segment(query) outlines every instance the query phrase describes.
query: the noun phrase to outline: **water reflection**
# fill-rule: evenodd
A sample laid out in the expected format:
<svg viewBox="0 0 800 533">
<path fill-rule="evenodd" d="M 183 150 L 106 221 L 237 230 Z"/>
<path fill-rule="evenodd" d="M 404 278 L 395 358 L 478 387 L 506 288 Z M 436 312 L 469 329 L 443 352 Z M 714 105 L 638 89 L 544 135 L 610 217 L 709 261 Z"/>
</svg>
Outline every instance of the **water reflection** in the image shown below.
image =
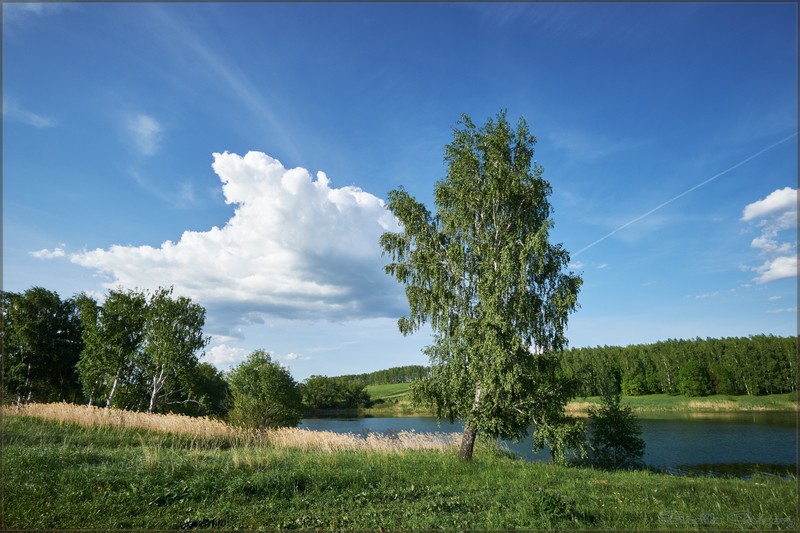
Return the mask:
<svg viewBox="0 0 800 533">
<path fill-rule="evenodd" d="M 787 471 L 794 472 L 797 464 L 797 414 L 782 412 L 734 413 L 646 413 L 639 418 L 646 447 L 643 461 L 650 467 L 676 473 L 709 474 L 746 476 L 758 471 L 785 475 Z M 451 423 L 445 420 L 438 424 L 435 418 L 425 417 L 381 418 L 351 418 L 325 418 L 303 419 L 300 427 L 313 430 L 324 430 L 365 435 L 371 432 L 388 433 L 396 431 L 443 432 L 461 432 L 464 426 L 458 421 Z M 548 449 L 533 453 L 531 435 L 519 442 L 505 442 L 512 452 L 529 461 L 547 461 L 551 458 Z"/>
</svg>

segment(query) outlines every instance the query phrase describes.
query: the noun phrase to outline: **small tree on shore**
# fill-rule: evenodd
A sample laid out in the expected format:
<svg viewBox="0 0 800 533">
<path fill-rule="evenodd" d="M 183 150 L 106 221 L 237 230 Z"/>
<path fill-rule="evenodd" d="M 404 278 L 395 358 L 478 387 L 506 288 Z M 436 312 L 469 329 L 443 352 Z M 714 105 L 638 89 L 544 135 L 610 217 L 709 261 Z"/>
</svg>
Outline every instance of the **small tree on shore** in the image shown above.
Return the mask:
<svg viewBox="0 0 800 533">
<path fill-rule="evenodd" d="M 606 469 L 619 469 L 635 467 L 641 464 L 641 459 L 644 453 L 645 444 L 641 436 L 641 429 L 637 419 L 630 407 L 622 407 L 620 393 L 607 393 L 602 397 L 600 408 L 589 408 L 590 421 L 588 435 L 588 451 L 587 462 L 591 465 Z"/>
<path fill-rule="evenodd" d="M 229 371 L 227 377 L 232 393 L 233 409 L 227 414 L 231 424 L 252 428 L 295 427 L 303 416 L 302 398 L 298 385 L 292 377 L 288 370 L 272 360 L 270 354 L 263 350 L 256 350 L 244 361 Z"/>
</svg>

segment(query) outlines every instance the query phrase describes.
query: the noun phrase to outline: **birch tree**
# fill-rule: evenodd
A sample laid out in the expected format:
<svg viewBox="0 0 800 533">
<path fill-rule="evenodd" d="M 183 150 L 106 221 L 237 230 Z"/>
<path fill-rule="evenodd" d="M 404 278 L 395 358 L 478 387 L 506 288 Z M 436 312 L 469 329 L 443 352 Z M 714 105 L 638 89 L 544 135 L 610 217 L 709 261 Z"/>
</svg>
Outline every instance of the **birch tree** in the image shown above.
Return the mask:
<svg viewBox="0 0 800 533">
<path fill-rule="evenodd" d="M 205 320 L 205 312 L 204 308 L 185 297 L 172 298 L 173 289 L 160 288 L 149 297 L 144 333 L 144 366 L 149 388 L 149 401 L 148 412 L 153 413 L 156 409 L 160 395 L 165 392 L 165 385 L 170 377 L 174 383 L 187 382 L 184 377 L 194 372 L 198 364 L 197 352 L 208 344 L 208 338 L 204 336 L 202 331 Z"/>
<path fill-rule="evenodd" d="M 431 374 L 414 389 L 415 397 L 435 406 L 439 418 L 461 419 L 465 427 L 459 456 L 471 459 L 475 440 L 480 431 L 492 437 L 520 439 L 535 425 L 534 445 L 537 449 L 549 443 L 554 459 L 562 460 L 566 449 L 583 441 L 582 431 L 563 414 L 569 388 L 557 377 L 558 355 L 567 343 L 565 336 L 568 315 L 576 309 L 581 277 L 566 271 L 570 254 L 559 244 L 551 244 L 552 213 L 548 198 L 552 187 L 543 177 L 543 169 L 533 159 L 535 139 L 523 118 L 513 130 L 502 111 L 479 129 L 463 114 L 445 151 L 446 177 L 435 184 L 435 215 L 401 187 L 388 193 L 388 208 L 402 224 L 403 231 L 383 233 L 379 243 L 391 259 L 385 271 L 404 284 L 411 313 L 398 321 L 399 330 L 406 336 L 428 322 L 434 333 L 434 342 L 426 350 L 431 362 Z"/>
<path fill-rule="evenodd" d="M 98 400 L 105 400 L 106 409 L 112 407 L 120 389 L 140 362 L 144 336 L 144 325 L 147 302 L 143 293 L 133 291 L 111 290 L 102 305 L 85 295 L 79 296 L 78 301 L 83 327 L 83 336 L 84 348 L 77 367 L 85 395 L 89 397 L 90 404 Z"/>
</svg>

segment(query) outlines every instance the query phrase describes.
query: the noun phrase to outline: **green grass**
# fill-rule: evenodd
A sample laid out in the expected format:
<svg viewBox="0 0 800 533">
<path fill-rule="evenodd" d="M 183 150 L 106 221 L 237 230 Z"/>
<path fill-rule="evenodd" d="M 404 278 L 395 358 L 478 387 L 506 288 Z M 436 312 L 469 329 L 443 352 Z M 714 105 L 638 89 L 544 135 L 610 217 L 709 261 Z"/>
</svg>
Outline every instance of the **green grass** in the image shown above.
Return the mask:
<svg viewBox="0 0 800 533">
<path fill-rule="evenodd" d="M 402 530 L 483 530 L 584 529 L 641 530 L 796 529 L 797 481 L 761 476 L 749 480 L 677 477 L 645 471 L 611 472 L 521 462 L 479 449 L 473 462 L 459 462 L 453 453 L 432 452 L 378 453 L 349 452 L 331 453 L 290 451 L 220 440 L 207 440 L 130 429 L 86 428 L 36 419 L 10 416 L 3 421 L 3 529 L 199 529 Z"/>
<path fill-rule="evenodd" d="M 370 385 L 365 388 L 374 403 L 372 407 L 366 408 L 361 410 L 363 414 L 373 416 L 393 417 L 412 416 L 433 416 L 432 410 L 412 404 L 409 398 L 411 383 L 398 383 L 396 384 Z"/>
<path fill-rule="evenodd" d="M 411 384 L 409 383 L 398 383 L 394 384 L 368 385 L 365 389 L 373 401 L 380 400 L 397 399 L 407 395 L 409 393 Z"/>
<path fill-rule="evenodd" d="M 718 395 L 702 397 L 688 397 L 676 395 L 659 394 L 639 396 L 627 396 L 622 398 L 622 404 L 630 407 L 636 412 L 667 412 L 671 411 L 692 412 L 737 411 L 755 411 L 762 410 L 797 411 L 798 399 L 797 392 L 792 393 L 778 394 L 759 396 L 748 396 Z M 577 398 L 576 402 L 600 403 L 600 397 Z"/>
</svg>

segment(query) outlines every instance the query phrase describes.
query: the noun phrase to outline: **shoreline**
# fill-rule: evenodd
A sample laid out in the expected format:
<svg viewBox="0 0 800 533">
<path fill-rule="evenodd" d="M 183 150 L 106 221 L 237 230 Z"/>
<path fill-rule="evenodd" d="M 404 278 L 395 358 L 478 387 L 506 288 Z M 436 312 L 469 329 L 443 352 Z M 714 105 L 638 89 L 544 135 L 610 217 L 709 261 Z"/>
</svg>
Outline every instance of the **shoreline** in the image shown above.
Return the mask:
<svg viewBox="0 0 800 533">
<path fill-rule="evenodd" d="M 622 397 L 622 405 L 630 407 L 635 414 L 658 413 L 684 413 L 689 414 L 779 412 L 795 413 L 799 412 L 798 394 L 795 392 L 760 396 L 746 396 L 718 395 L 703 397 L 689 397 L 664 394 Z M 335 417 L 340 411 L 348 411 L 342 416 L 401 417 L 425 416 L 432 417 L 437 416 L 433 410 L 413 406 L 405 395 L 398 397 L 396 396 L 372 407 L 348 410 L 316 410 L 314 416 Z M 588 408 L 600 406 L 600 397 L 577 398 L 566 405 L 565 413 L 580 416 L 588 416 Z"/>
</svg>

